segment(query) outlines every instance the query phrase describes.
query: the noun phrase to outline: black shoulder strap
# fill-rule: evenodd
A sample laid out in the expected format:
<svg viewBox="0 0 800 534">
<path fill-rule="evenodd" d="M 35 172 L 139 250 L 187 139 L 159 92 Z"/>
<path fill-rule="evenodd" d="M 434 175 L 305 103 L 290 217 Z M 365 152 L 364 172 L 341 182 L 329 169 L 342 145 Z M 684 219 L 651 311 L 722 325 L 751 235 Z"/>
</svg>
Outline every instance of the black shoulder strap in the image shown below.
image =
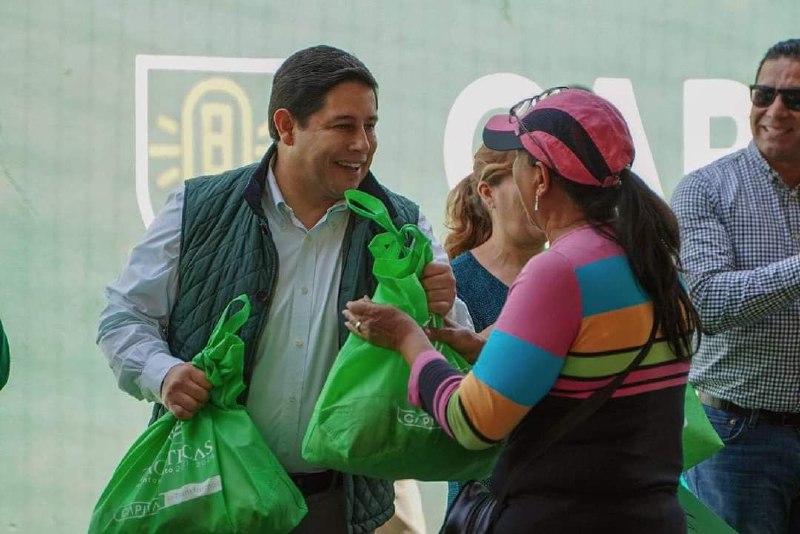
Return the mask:
<svg viewBox="0 0 800 534">
<path fill-rule="evenodd" d="M 648 340 L 637 355 L 625 370 L 616 376 L 614 380 L 602 389 L 598 391 L 569 412 L 565 417 L 560 420 L 539 440 L 534 448 L 527 456 L 527 461 L 519 467 L 514 469 L 504 487 L 498 494 L 499 503 L 503 503 L 519 477 L 528 467 L 550 447 L 594 413 L 611 397 L 616 389 L 620 386 L 631 371 L 640 365 L 649 352 L 654 342 L 659 323 L 658 315 L 654 315 L 654 322 Z"/>
</svg>

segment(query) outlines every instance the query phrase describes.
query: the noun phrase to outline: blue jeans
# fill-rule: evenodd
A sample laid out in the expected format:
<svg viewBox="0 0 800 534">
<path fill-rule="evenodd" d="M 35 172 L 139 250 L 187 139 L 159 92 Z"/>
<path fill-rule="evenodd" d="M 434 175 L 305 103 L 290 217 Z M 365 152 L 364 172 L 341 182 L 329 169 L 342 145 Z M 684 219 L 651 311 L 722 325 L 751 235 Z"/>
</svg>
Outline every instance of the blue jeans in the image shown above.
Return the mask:
<svg viewBox="0 0 800 534">
<path fill-rule="evenodd" d="M 704 406 L 708 418 L 725 444 L 722 450 L 685 473 L 685 479 L 690 490 L 740 534 L 775 534 L 800 533 L 800 428 L 767 424 L 759 421 L 757 409 L 747 416 Z"/>
</svg>

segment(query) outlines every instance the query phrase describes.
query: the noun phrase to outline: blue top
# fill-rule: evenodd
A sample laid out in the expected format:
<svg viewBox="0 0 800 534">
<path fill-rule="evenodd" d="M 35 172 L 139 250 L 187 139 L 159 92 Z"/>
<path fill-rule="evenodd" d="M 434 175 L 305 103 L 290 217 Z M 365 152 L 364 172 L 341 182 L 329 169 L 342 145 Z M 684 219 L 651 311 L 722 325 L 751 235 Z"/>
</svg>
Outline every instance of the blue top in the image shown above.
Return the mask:
<svg viewBox="0 0 800 534">
<path fill-rule="evenodd" d="M 467 251 L 452 260 L 451 265 L 456 280 L 458 297 L 466 304 L 474 325 L 476 332 L 480 332 L 489 326 L 495 323 L 506 300 L 509 288 L 480 264 L 471 252 Z"/>
</svg>

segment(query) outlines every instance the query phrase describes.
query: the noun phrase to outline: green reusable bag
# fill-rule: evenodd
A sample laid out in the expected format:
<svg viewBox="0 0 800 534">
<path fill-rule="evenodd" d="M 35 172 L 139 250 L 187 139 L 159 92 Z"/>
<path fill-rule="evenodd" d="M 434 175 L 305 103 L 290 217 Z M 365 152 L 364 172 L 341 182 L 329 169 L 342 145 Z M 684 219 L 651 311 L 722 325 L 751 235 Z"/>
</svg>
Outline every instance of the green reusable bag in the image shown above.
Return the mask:
<svg viewBox="0 0 800 534">
<path fill-rule="evenodd" d="M 736 531 L 698 499 L 683 485 L 678 485 L 678 496 L 681 506 L 684 511 L 687 522 L 687 533 L 708 534 L 737 534 Z"/>
<path fill-rule="evenodd" d="M 448 436 L 431 416 L 408 401 L 409 367 L 399 353 L 372 345 L 351 333 L 340 351 L 319 397 L 305 435 L 302 450 L 303 458 L 310 463 L 346 472 L 390 480 L 411 478 L 421 480 L 467 480 L 485 477 L 493 467 L 500 447 L 470 452 Z M 358 190 L 349 190 L 345 194 L 350 210 L 374 221 L 387 231 L 375 236 L 368 248 L 375 259 L 373 273 L 378 283 L 373 302 L 393 305 L 406 312 L 420 325 L 430 321 L 435 326 L 441 326 L 442 319 L 429 313 L 426 295 L 419 278 L 425 265 L 433 259 L 432 244 L 417 226 L 408 224 L 397 230 L 380 200 Z M 470 367 L 451 347 L 438 343 L 437 348 L 451 363 L 464 372 Z"/>
<path fill-rule="evenodd" d="M 244 389 L 243 376 L 244 343 L 236 334 L 250 314 L 250 302 L 246 295 L 240 295 L 226 307 L 205 348 L 193 358 L 192 363 L 204 371 L 212 386 L 209 403 L 187 421 L 180 421 L 168 412 L 148 428 L 136 441 L 123 458 L 95 507 L 89 528 L 89 534 L 179 532 L 204 533 L 287 533 L 297 526 L 307 511 L 303 497 L 265 443 L 245 409 L 236 400 Z M 230 309 L 235 302 L 242 303 L 242 308 L 228 317 Z"/>
<path fill-rule="evenodd" d="M 684 426 L 682 435 L 683 451 L 683 470 L 685 471 L 704 460 L 723 448 L 724 444 L 707 417 L 694 388 L 691 383 L 687 383 L 685 395 L 685 403 L 684 407 L 685 413 Z"/>
</svg>

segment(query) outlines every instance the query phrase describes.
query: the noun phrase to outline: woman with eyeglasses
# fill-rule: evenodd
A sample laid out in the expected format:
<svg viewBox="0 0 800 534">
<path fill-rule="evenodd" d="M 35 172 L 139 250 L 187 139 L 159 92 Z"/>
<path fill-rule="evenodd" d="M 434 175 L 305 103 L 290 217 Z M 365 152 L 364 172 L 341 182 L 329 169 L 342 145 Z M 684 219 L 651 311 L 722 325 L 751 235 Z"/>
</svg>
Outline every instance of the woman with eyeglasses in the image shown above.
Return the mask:
<svg viewBox="0 0 800 534">
<path fill-rule="evenodd" d="M 494 514 L 494 533 L 563 532 L 686 533 L 685 518 L 676 494 L 682 463 L 681 439 L 685 387 L 698 317 L 679 279 L 679 232 L 671 209 L 630 170 L 634 155 L 633 141 L 622 115 L 611 103 L 586 90 L 558 88 L 519 103 L 506 115 L 491 118 L 484 130 L 484 143 L 494 150 L 514 151 L 513 178 L 524 212 L 545 234 L 551 246 L 526 264 L 510 289 L 508 299 L 471 372 L 464 377 L 444 360 L 413 320 L 396 309 L 362 300 L 348 303 L 345 313 L 350 330 L 374 343 L 398 350 L 410 365 L 409 398 L 431 414 L 453 438 L 467 448 L 482 449 L 505 440 L 493 477 L 493 491 L 501 500 Z M 475 351 L 473 338 L 456 349 Z M 353 327 L 360 320 L 360 332 Z"/>
<path fill-rule="evenodd" d="M 546 238 L 543 232 L 530 221 L 523 210 L 512 177 L 513 152 L 492 150 L 482 145 L 473 156 L 473 172 L 460 181 L 450 192 L 447 199 L 445 224 L 450 230 L 444 241 L 444 247 L 449 257 L 455 278 L 458 298 L 466 304 L 476 331 L 484 337 L 488 335 L 506 300 L 509 288 L 529 259 L 544 250 Z M 456 482 L 449 482 L 447 508 L 451 505 L 463 485 Z M 457 331 L 448 329 L 438 335 L 441 340 L 447 342 L 447 335 Z M 491 480 L 487 479 L 480 482 L 489 488 Z"/>
</svg>

